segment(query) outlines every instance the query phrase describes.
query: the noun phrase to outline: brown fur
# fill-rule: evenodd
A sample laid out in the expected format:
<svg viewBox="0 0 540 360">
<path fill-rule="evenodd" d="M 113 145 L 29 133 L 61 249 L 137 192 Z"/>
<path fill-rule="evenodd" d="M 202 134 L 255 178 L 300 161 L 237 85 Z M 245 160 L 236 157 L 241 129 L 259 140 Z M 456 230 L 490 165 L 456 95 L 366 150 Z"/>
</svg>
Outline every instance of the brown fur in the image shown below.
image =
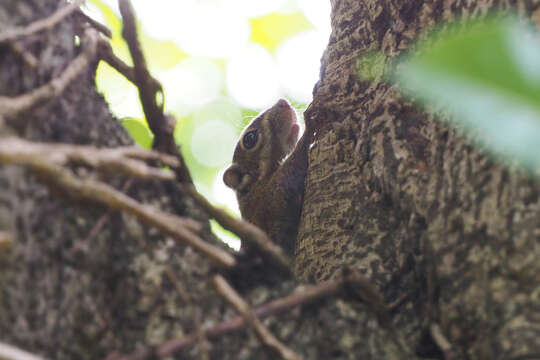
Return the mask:
<svg viewBox="0 0 540 360">
<path fill-rule="evenodd" d="M 298 129 L 295 112 L 285 100 L 280 100 L 273 106 L 256 117 L 244 130 L 236 147 L 233 157 L 233 162 L 224 174 L 224 182 L 236 191 L 242 217 L 264 230 L 272 239 L 289 253 L 293 253 L 302 206 L 304 189 L 304 181 L 307 169 L 307 154 L 311 138 L 311 134 L 306 131 L 298 143 Z M 254 129 L 258 131 L 259 138 L 257 144 L 251 149 L 246 149 L 242 142 L 245 135 Z"/>
</svg>

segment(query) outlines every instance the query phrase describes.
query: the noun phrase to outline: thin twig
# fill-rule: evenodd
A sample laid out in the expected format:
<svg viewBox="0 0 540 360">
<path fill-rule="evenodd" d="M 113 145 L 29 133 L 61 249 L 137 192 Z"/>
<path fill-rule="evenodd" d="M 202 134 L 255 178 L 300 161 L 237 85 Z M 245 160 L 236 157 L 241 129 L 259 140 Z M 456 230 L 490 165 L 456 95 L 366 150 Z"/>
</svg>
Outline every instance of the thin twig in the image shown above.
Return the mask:
<svg viewBox="0 0 540 360">
<path fill-rule="evenodd" d="M 236 234 L 243 240 L 255 245 L 265 257 L 288 273 L 292 272 L 291 267 L 292 260 L 285 253 L 283 249 L 271 240 L 264 232 L 254 225 L 246 221 L 239 219 L 233 217 L 221 209 L 215 207 L 196 190 L 194 186 L 186 186 L 184 190 L 209 216 L 213 218 L 224 228 Z"/>
<path fill-rule="evenodd" d="M 100 59 L 107 63 L 134 84 L 136 84 L 135 73 L 135 69 L 124 62 L 124 61 L 115 55 L 113 50 L 109 42 L 101 38 L 98 44 L 98 52 Z"/>
<path fill-rule="evenodd" d="M 381 301 L 380 295 L 374 295 L 373 285 L 363 276 L 356 271 L 350 269 L 343 277 L 333 280 L 329 280 L 313 286 L 301 286 L 291 295 L 270 302 L 254 309 L 254 314 L 261 319 L 270 316 L 279 314 L 291 310 L 297 306 L 314 303 L 320 300 L 340 294 L 344 289 L 348 289 L 348 294 L 352 290 L 366 302 L 371 300 L 376 302 Z M 106 359 L 111 360 L 145 360 L 151 358 L 162 358 L 171 356 L 197 343 L 199 334 L 195 333 L 184 337 L 170 340 L 163 343 L 155 347 L 146 347 L 130 355 L 124 355 L 112 354 Z M 240 315 L 203 330 L 208 339 L 215 339 L 225 334 L 231 333 L 245 328 L 247 324 L 246 320 Z M 371 304 L 371 308 L 380 308 L 380 306 Z M 379 318 L 385 318 L 381 314 L 377 314 Z M 389 310 L 383 307 L 383 311 Z"/>
<path fill-rule="evenodd" d="M 123 211 L 134 216 L 142 222 L 155 227 L 164 233 L 183 243 L 192 247 L 209 258 L 226 267 L 231 267 L 235 265 L 236 261 L 230 254 L 202 240 L 197 234 L 201 229 L 201 224 L 191 219 L 172 215 L 142 204 L 104 183 L 91 179 L 81 179 L 75 176 L 68 170 L 42 157 L 32 156 L 13 156 L 7 148 L 0 152 L 0 162 L 27 166 L 38 175 L 46 185 L 75 200 L 83 200 L 101 204 L 117 210 Z"/>
<path fill-rule="evenodd" d="M 77 242 L 75 243 L 70 251 L 71 255 L 76 255 L 79 253 L 84 254 L 88 250 L 91 245 L 93 239 L 101 232 L 102 228 L 106 225 L 114 211 L 115 210 L 110 209 L 98 219 L 88 234 L 83 241 Z M 133 182 L 133 179 L 127 179 L 121 188 L 121 192 L 126 193 L 129 189 Z"/>
<path fill-rule="evenodd" d="M 388 307 L 385 303 L 382 295 L 370 279 L 363 275 L 357 270 L 350 267 L 343 268 L 343 275 L 346 280 L 347 289 L 352 297 L 357 297 L 369 306 L 376 315 L 379 321 L 384 327 L 388 327 L 390 322 L 390 316 Z"/>
<path fill-rule="evenodd" d="M 147 67 L 146 61 L 139 42 L 138 37 L 134 12 L 131 4 L 129 0 L 119 0 L 119 7 L 123 20 L 123 29 L 122 33 L 128 45 L 134 66 L 136 83 L 139 90 L 140 99 L 143 106 L 143 109 L 151 130 L 156 133 L 162 125 L 165 120 L 161 104 L 157 103 L 156 95 L 162 92 L 161 86 L 158 82 L 150 80 L 152 77 Z"/>
<path fill-rule="evenodd" d="M 345 279 L 337 279 L 326 281 L 314 286 L 301 286 L 291 295 L 275 300 L 256 308 L 254 311 L 256 316 L 260 318 L 264 318 L 291 310 L 298 306 L 312 303 L 331 296 L 335 295 L 343 289 Z M 148 359 L 152 356 L 159 358 L 169 357 L 184 349 L 196 344 L 198 340 L 198 334 L 194 333 L 184 337 L 170 340 L 154 348 L 144 348 L 133 354 L 124 356 L 116 356 L 112 354 L 107 358 L 118 360 L 143 360 Z M 241 316 L 237 316 L 222 322 L 210 328 L 204 330 L 205 334 L 208 339 L 215 339 L 225 334 L 241 330 L 246 326 L 246 320 Z"/>
<path fill-rule="evenodd" d="M 5 251 L 10 249 L 13 244 L 13 234 L 9 232 L 1 231 L 0 232 L 0 251 Z"/>
<path fill-rule="evenodd" d="M 33 69 L 35 69 L 38 65 L 38 61 L 34 55 L 28 51 L 22 46 L 20 42 L 12 41 L 14 42 L 10 42 L 9 47 L 10 45 L 11 50 L 21 57 L 27 66 Z"/>
<path fill-rule="evenodd" d="M 457 360 L 462 358 L 461 354 L 459 354 L 446 337 L 443 332 L 440 326 L 436 323 L 432 323 L 429 328 L 431 335 L 433 339 L 444 355 L 444 360 Z"/>
<path fill-rule="evenodd" d="M 14 27 L 5 31 L 0 34 L 0 43 L 15 40 L 19 38 L 31 35 L 37 32 L 53 28 L 57 24 L 76 10 L 77 10 L 84 0 L 75 0 L 74 2 L 60 8 L 47 18 L 36 21 L 28 25 L 19 27 Z"/>
<path fill-rule="evenodd" d="M 187 184 L 192 184 L 193 180 L 178 147 L 175 142 L 173 133 L 176 120 L 171 116 L 163 113 L 164 96 L 162 88 L 160 83 L 152 77 L 147 67 L 145 58 L 138 40 L 136 22 L 133 9 L 129 0 L 119 0 L 119 6 L 124 25 L 122 33 L 128 45 L 134 66 L 135 84 L 139 91 L 139 97 L 150 129 L 155 136 L 153 146 L 154 149 L 173 155 L 178 158 L 181 165 L 175 172 L 179 182 Z"/>
<path fill-rule="evenodd" d="M 353 268 L 345 268 L 343 274 L 346 281 L 346 288 L 351 296 L 357 297 L 365 303 L 376 316 L 381 327 L 385 329 L 391 334 L 390 339 L 402 352 L 402 358 L 413 358 L 413 353 L 411 350 L 408 342 L 404 340 L 402 334 L 397 331 L 392 323 L 392 320 L 390 312 L 392 308 L 384 302 L 384 299 L 379 290 L 371 280 L 363 275 L 357 270 Z"/>
<path fill-rule="evenodd" d="M 28 352 L 15 347 L 4 343 L 0 343 L 0 360 L 42 360 L 44 359 Z"/>
<path fill-rule="evenodd" d="M 104 25 L 98 22 L 87 15 L 79 9 L 79 10 L 75 12 L 76 15 L 82 18 L 82 20 L 86 22 L 96 30 L 103 34 L 104 35 L 109 38 L 112 38 L 112 33 L 110 29 Z"/>
<path fill-rule="evenodd" d="M 430 328 L 431 334 L 436 343 L 442 351 L 446 353 L 446 352 L 451 350 L 452 347 L 449 341 L 447 340 L 438 324 L 431 324 Z"/>
<path fill-rule="evenodd" d="M 229 284 L 221 275 L 216 275 L 213 280 L 217 291 L 220 295 L 226 299 L 229 304 L 235 308 L 237 312 L 239 312 L 254 331 L 261 342 L 282 359 L 289 360 L 301 360 L 302 357 L 277 339 L 261 322 L 248 304 Z"/>
<path fill-rule="evenodd" d="M 104 172 L 110 172 L 142 178 L 154 178 L 164 180 L 174 180 L 174 174 L 169 171 L 149 166 L 141 160 L 157 160 L 164 164 L 173 168 L 180 166 L 175 158 L 171 156 L 131 146 L 115 148 L 99 148 L 88 146 L 65 144 L 51 144 L 31 142 L 17 137 L 7 137 L 0 140 L 0 158 L 11 163 L 25 163 L 30 158 L 40 158 L 45 161 L 59 165 L 64 165 L 70 162 L 87 165 Z"/>
<path fill-rule="evenodd" d="M 96 53 L 99 34 L 94 29 L 87 29 L 82 38 L 83 51 L 76 57 L 58 77 L 53 79 L 48 83 L 25 94 L 13 97 L 0 96 L 0 117 L 11 117 L 30 109 L 48 100 L 55 98 L 61 94 L 64 90 L 81 72 L 87 68 Z"/>
<path fill-rule="evenodd" d="M 388 309 L 389 311 L 393 311 L 403 304 L 408 297 L 409 297 L 409 293 L 405 293 L 401 295 L 396 299 L 392 303 L 388 304 Z"/>
</svg>

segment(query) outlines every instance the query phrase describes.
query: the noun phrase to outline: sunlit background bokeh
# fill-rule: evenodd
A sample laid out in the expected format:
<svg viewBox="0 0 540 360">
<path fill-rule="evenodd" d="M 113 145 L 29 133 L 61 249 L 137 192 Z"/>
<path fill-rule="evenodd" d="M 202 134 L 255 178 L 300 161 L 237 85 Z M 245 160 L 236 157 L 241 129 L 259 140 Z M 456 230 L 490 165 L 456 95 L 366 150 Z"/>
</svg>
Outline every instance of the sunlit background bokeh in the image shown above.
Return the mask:
<svg viewBox="0 0 540 360">
<path fill-rule="evenodd" d="M 176 116 L 178 121 L 175 131 L 176 139 L 187 162 L 199 191 L 216 205 L 225 206 L 232 212 L 239 214 L 234 193 L 223 184 L 221 174 L 230 163 L 234 146 L 243 127 L 261 110 L 271 105 L 280 97 L 286 97 L 300 113 L 311 100 L 313 87 L 318 78 L 321 57 L 330 33 L 330 1 L 324 0 L 132 0 L 140 25 L 140 37 L 150 70 L 162 83 L 165 95 L 165 110 Z M 99 66 L 96 77 L 98 87 L 109 103 L 112 112 L 121 119 L 130 133 L 142 147 L 151 146 L 151 134 L 145 127 L 145 121 L 135 87 L 114 70 L 102 62 Z M 84 11 L 113 30 L 112 44 L 115 53 L 125 61 L 131 63 L 127 48 L 121 36 L 121 22 L 116 0 L 89 0 Z M 234 247 L 239 246 L 234 238 L 214 224 L 214 229 L 222 239 Z"/>
</svg>

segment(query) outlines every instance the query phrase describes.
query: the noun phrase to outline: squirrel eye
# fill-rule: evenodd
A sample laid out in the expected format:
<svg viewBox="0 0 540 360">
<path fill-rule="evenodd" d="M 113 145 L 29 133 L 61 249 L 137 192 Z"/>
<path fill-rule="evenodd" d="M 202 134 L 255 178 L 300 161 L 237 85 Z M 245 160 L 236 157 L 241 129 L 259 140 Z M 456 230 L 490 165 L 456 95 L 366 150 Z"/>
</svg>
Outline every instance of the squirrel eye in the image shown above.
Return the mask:
<svg viewBox="0 0 540 360">
<path fill-rule="evenodd" d="M 242 141 L 245 148 L 249 150 L 249 149 L 253 148 L 256 144 L 258 139 L 258 134 L 257 130 L 253 130 L 245 134 Z"/>
</svg>

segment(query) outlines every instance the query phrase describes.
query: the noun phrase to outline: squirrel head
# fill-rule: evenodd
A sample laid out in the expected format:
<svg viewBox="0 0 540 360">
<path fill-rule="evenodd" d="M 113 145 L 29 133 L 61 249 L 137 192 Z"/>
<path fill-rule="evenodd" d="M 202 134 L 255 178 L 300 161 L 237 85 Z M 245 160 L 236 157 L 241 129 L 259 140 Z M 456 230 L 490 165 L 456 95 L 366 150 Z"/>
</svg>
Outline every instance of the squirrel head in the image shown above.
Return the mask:
<svg viewBox="0 0 540 360">
<path fill-rule="evenodd" d="M 249 123 L 242 133 L 234 151 L 232 164 L 228 167 L 223 176 L 224 183 L 239 194 L 248 192 L 251 186 L 255 183 L 269 179 L 289 153 L 293 150 L 295 145 L 298 140 L 299 128 L 295 111 L 286 100 L 280 99 L 277 103 L 260 114 Z"/>
</svg>

